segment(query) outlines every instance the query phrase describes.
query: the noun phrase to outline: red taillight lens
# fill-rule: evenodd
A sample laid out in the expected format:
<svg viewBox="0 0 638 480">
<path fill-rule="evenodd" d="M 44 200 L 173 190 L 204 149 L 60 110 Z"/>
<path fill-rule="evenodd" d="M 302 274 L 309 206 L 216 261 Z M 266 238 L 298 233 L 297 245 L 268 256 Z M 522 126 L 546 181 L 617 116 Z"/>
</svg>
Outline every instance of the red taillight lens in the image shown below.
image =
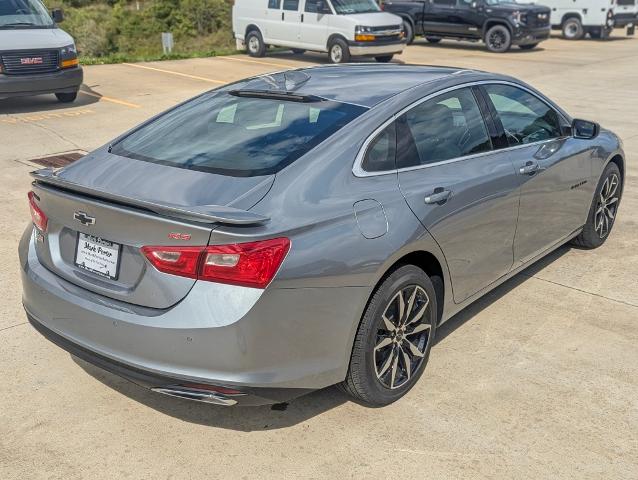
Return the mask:
<svg viewBox="0 0 638 480">
<path fill-rule="evenodd" d="M 143 247 L 142 251 L 156 269 L 162 272 L 202 280 L 264 289 L 273 279 L 290 248 L 290 240 L 286 238 L 278 238 L 257 242 L 201 247 Z"/>
<path fill-rule="evenodd" d="M 286 238 L 278 238 L 264 241 L 229 245 L 213 246 L 207 247 L 201 263 L 199 278 L 205 280 L 264 289 L 274 277 L 290 248 L 290 240 Z"/>
<path fill-rule="evenodd" d="M 197 278 L 198 267 L 200 257 L 203 251 L 204 247 L 147 247 L 141 248 L 142 252 L 156 269 L 165 273 L 192 278 Z"/>
<path fill-rule="evenodd" d="M 44 232 L 47 230 L 48 218 L 44 212 L 40 209 L 36 202 L 37 197 L 35 193 L 32 191 L 28 193 L 29 204 L 31 216 L 33 224 L 41 231 Z"/>
</svg>

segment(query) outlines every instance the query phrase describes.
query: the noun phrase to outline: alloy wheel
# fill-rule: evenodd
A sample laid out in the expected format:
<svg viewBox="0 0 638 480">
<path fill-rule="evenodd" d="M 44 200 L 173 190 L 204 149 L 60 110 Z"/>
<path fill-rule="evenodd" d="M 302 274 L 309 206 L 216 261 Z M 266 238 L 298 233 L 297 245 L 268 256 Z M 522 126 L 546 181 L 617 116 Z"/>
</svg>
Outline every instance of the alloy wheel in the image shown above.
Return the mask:
<svg viewBox="0 0 638 480">
<path fill-rule="evenodd" d="M 506 41 L 505 34 L 504 36 L 503 32 L 497 30 L 491 34 L 489 39 L 490 45 L 493 48 L 497 50 L 501 49 L 504 45 Z"/>
<path fill-rule="evenodd" d="M 594 217 L 594 229 L 601 239 L 606 237 L 610 231 L 614 221 L 618 205 L 619 198 L 617 194 L 620 181 L 616 173 L 612 173 L 605 180 L 601 188 Z"/>
<path fill-rule="evenodd" d="M 424 289 L 417 285 L 409 285 L 398 291 L 388 303 L 383 313 L 376 337 L 376 344 L 374 348 L 374 362 L 376 375 L 381 384 L 390 389 L 397 389 L 407 383 L 423 362 L 431 337 L 430 333 L 431 329 L 429 309 L 430 305 L 429 297 Z"/>
</svg>

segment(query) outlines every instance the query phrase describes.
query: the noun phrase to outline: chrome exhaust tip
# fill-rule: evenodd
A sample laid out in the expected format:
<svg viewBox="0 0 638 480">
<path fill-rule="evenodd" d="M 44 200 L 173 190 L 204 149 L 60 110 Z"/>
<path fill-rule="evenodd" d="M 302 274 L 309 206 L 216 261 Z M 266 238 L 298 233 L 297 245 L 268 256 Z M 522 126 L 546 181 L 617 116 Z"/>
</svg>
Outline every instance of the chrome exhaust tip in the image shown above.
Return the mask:
<svg viewBox="0 0 638 480">
<path fill-rule="evenodd" d="M 172 386 L 151 388 L 152 391 L 166 395 L 201 402 L 226 406 L 231 406 L 237 404 L 237 400 L 219 392 L 208 390 L 186 387 L 179 385 Z M 240 396 L 245 394 L 235 394 L 232 396 Z"/>
</svg>

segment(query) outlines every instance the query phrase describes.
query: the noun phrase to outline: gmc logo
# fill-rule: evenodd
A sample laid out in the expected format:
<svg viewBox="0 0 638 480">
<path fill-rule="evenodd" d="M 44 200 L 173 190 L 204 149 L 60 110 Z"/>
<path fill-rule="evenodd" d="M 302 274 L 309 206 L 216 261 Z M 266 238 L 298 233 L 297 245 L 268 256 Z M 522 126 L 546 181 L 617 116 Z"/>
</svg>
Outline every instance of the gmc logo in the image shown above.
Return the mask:
<svg viewBox="0 0 638 480">
<path fill-rule="evenodd" d="M 31 57 L 29 58 L 21 58 L 20 61 L 21 65 L 31 65 L 42 64 L 43 62 L 43 58 L 41 57 Z"/>
</svg>

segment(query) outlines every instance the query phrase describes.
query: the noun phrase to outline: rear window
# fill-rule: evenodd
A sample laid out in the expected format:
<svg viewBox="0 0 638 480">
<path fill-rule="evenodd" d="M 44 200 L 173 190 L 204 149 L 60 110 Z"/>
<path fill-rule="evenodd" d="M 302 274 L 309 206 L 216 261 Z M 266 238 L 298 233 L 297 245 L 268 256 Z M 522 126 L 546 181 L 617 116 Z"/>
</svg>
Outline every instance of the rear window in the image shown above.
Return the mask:
<svg viewBox="0 0 638 480">
<path fill-rule="evenodd" d="M 365 111 L 365 107 L 329 101 L 297 102 L 277 99 L 238 97 L 225 92 L 214 92 L 197 98 L 168 112 L 152 122 L 141 127 L 114 145 L 110 152 L 122 156 L 187 169 L 233 176 L 257 176 L 275 173 L 290 164 Z"/>
</svg>

